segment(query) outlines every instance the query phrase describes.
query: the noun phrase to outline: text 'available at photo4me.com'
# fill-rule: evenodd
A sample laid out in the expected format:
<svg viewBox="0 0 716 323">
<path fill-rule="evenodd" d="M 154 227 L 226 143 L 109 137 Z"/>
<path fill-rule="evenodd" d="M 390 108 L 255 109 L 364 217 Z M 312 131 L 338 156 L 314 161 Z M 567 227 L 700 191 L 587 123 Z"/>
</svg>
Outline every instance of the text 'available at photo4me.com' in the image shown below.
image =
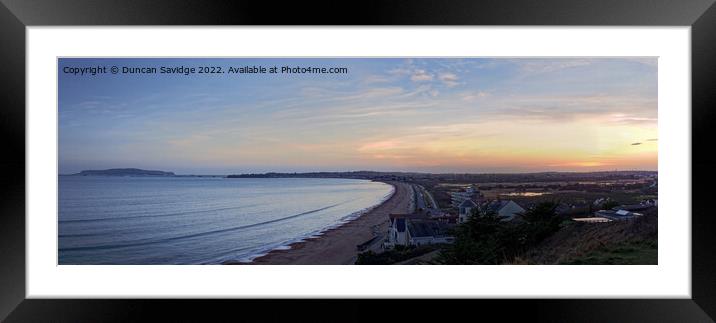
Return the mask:
<svg viewBox="0 0 716 323">
<path fill-rule="evenodd" d="M 348 74 L 350 70 L 346 67 L 334 66 L 278 66 L 274 65 L 268 66 L 261 65 L 225 66 L 219 65 L 177 66 L 167 65 L 151 66 L 94 65 L 90 66 L 66 66 L 62 69 L 62 73 L 80 76 L 93 76 L 105 74 L 123 75 L 130 74 L 153 74 L 176 75 L 182 75 L 186 76 L 195 74 L 218 75 L 226 74 L 241 75 L 250 75 L 273 74 L 287 75 L 302 74 Z"/>
</svg>

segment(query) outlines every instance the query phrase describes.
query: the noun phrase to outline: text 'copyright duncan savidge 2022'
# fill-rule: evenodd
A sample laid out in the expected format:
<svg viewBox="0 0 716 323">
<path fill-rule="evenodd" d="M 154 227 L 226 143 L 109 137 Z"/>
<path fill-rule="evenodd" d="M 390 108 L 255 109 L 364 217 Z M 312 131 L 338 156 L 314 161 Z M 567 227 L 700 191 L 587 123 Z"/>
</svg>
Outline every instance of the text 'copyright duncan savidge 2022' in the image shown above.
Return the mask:
<svg viewBox="0 0 716 323">
<path fill-rule="evenodd" d="M 226 74 L 249 75 L 272 74 L 299 75 L 306 74 L 348 74 L 350 70 L 346 67 L 304 66 L 270 66 L 256 65 L 234 66 L 186 66 L 182 65 L 178 66 L 116 66 L 95 65 L 91 66 L 66 66 L 62 68 L 61 73 L 79 76 L 119 75 L 154 74 L 176 75 L 213 74 Z"/>
</svg>

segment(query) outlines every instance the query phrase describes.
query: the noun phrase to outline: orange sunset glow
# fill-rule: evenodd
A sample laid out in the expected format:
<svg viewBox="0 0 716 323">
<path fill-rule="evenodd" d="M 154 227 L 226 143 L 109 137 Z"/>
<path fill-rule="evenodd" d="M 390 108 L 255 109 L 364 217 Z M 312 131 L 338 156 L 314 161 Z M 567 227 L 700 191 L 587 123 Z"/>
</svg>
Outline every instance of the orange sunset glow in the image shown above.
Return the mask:
<svg viewBox="0 0 716 323">
<path fill-rule="evenodd" d="M 345 75 L 237 78 L 220 79 L 208 87 L 205 80 L 188 77 L 177 80 L 147 81 L 152 85 L 126 83 L 118 91 L 115 84 L 107 83 L 117 94 L 96 98 L 66 90 L 61 102 L 61 164 L 67 171 L 131 164 L 149 168 L 158 166 L 191 172 L 335 171 L 361 170 L 443 172 L 515 172 L 629 170 L 657 170 L 658 154 L 656 58 L 594 58 L 495 59 L 469 58 L 453 59 L 348 58 L 340 59 L 274 59 L 276 64 L 290 60 L 292 64 L 344 66 L 351 72 Z M 102 88 L 101 78 L 93 84 Z"/>
</svg>

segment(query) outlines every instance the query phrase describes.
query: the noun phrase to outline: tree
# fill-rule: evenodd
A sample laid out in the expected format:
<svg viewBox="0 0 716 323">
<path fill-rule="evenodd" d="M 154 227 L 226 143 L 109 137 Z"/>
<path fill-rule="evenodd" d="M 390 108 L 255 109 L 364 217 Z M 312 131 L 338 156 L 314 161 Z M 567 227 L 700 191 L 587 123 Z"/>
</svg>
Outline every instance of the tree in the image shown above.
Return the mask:
<svg viewBox="0 0 716 323">
<path fill-rule="evenodd" d="M 458 225 L 454 231 L 455 239 L 454 243 L 442 251 L 438 261 L 449 264 L 497 264 L 500 260 L 501 251 L 499 234 L 504 224 L 499 216 L 494 212 L 486 212 L 473 209 L 472 213 L 464 224 Z"/>
<path fill-rule="evenodd" d="M 525 212 L 522 217 L 525 221 L 521 223 L 506 222 L 494 212 L 486 211 L 474 211 L 464 224 L 458 225 L 454 231 L 455 242 L 441 252 L 438 261 L 447 264 L 499 264 L 512 261 L 516 257 L 523 253 L 559 230 L 561 219 L 556 214 L 557 203 L 552 202 L 543 202 Z"/>
<path fill-rule="evenodd" d="M 600 209 L 603 210 L 609 210 L 613 208 L 614 207 L 619 206 L 619 203 L 613 200 L 608 200 L 601 205 Z"/>
<path fill-rule="evenodd" d="M 524 224 L 527 234 L 526 239 L 526 243 L 528 246 L 532 246 L 540 242 L 560 229 L 561 218 L 556 213 L 557 203 L 551 202 L 543 202 L 528 210 L 523 215 L 523 219 L 527 222 Z"/>
</svg>

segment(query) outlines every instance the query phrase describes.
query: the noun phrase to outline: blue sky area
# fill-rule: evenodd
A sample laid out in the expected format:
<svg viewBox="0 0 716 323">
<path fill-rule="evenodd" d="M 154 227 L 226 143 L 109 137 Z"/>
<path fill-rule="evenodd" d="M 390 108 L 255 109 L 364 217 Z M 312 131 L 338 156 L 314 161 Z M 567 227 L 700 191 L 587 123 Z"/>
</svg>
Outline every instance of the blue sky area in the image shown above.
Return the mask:
<svg viewBox="0 0 716 323">
<path fill-rule="evenodd" d="M 129 167 L 173 171 L 180 174 L 223 174 L 275 171 L 337 171 L 360 170 L 448 172 L 587 171 L 621 169 L 657 170 L 657 58 L 391 58 L 159 59 L 87 59 L 65 58 L 59 60 L 59 168 L 61 174 L 90 169 Z M 65 67 L 99 66 L 175 66 L 259 66 L 348 67 L 348 74 L 194 74 L 190 76 L 165 74 L 103 74 L 82 76 L 63 73 Z"/>
</svg>

